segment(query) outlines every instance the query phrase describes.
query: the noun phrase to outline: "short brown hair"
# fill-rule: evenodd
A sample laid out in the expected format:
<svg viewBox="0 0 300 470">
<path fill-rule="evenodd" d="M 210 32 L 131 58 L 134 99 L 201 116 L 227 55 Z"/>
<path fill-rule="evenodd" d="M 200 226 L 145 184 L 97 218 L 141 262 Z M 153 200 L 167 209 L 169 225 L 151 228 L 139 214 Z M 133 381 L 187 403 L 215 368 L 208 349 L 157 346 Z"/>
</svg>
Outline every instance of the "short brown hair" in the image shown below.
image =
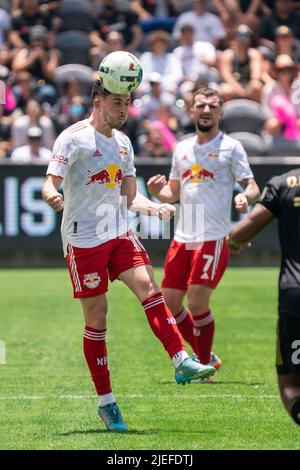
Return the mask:
<svg viewBox="0 0 300 470">
<path fill-rule="evenodd" d="M 96 97 L 101 97 L 99 96 L 105 97 L 109 96 L 111 94 L 108 90 L 104 88 L 103 84 L 100 79 L 99 79 L 95 81 L 92 87 L 92 91 L 91 96 L 93 101 Z"/>
<path fill-rule="evenodd" d="M 220 106 L 222 106 L 223 102 L 223 98 L 218 91 L 212 88 L 208 87 L 206 88 L 200 88 L 196 90 L 193 94 L 193 103 L 194 101 L 196 96 L 201 95 L 205 96 L 206 97 L 218 97 L 220 102 Z"/>
</svg>

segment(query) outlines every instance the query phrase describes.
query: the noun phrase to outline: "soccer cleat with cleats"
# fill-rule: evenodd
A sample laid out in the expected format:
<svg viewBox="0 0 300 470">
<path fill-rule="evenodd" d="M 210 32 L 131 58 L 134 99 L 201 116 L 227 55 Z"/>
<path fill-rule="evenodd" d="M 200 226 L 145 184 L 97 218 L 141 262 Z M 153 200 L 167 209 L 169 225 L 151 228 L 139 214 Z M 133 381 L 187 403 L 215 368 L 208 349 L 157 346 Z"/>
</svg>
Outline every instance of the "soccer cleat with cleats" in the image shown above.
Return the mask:
<svg viewBox="0 0 300 470">
<path fill-rule="evenodd" d="M 108 431 L 119 432 L 128 432 L 128 428 L 126 424 L 123 419 L 122 415 L 118 406 L 115 402 L 107 405 L 98 407 L 98 414 L 105 424 Z"/>
<path fill-rule="evenodd" d="M 194 379 L 203 379 L 212 376 L 215 372 L 215 368 L 209 365 L 205 365 L 201 364 L 199 360 L 194 357 L 192 358 L 186 358 L 182 363 L 175 371 L 175 381 L 179 384 L 185 385 L 186 383 L 190 383 Z"/>
<path fill-rule="evenodd" d="M 216 370 L 217 371 L 221 368 L 222 364 L 222 362 L 218 356 L 213 352 L 211 352 L 211 359 L 209 363 L 209 365 L 213 366 Z M 194 379 L 190 382 L 195 383 L 212 383 L 214 378 L 212 377 L 214 376 L 209 376 L 209 377 L 202 379 Z M 198 358 L 196 354 L 193 354 L 193 357 L 197 359 L 199 359 Z"/>
<path fill-rule="evenodd" d="M 222 364 L 222 362 L 220 358 L 213 352 L 211 352 L 211 356 L 210 363 L 208 363 L 212 366 L 217 370 L 219 370 L 221 368 Z"/>
</svg>

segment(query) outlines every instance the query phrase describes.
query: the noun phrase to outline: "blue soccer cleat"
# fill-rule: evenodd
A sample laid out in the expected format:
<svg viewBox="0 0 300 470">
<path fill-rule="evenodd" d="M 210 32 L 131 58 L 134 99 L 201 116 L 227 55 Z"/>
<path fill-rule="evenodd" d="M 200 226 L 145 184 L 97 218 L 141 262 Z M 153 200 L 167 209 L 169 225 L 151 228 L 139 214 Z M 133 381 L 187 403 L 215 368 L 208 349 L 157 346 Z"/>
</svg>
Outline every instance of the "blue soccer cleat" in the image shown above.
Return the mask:
<svg viewBox="0 0 300 470">
<path fill-rule="evenodd" d="M 209 365 L 205 365 L 201 364 L 199 360 L 194 357 L 185 359 L 179 367 L 175 371 L 175 381 L 179 384 L 185 385 L 185 383 L 189 383 L 195 379 L 202 379 L 207 378 L 215 374 L 215 368 Z"/>
<path fill-rule="evenodd" d="M 115 432 L 128 432 L 128 428 L 126 424 L 123 419 L 122 415 L 117 404 L 113 403 L 105 406 L 98 406 L 98 413 L 99 417 L 103 420 L 106 426 L 107 430 Z"/>
</svg>

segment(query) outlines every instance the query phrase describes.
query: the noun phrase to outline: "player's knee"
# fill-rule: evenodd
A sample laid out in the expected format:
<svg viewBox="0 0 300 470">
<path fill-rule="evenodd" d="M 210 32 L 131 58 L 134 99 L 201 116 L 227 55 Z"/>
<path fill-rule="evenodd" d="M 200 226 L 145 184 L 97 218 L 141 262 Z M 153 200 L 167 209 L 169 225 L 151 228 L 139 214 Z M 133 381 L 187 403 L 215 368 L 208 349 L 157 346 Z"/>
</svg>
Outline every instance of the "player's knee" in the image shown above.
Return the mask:
<svg viewBox="0 0 300 470">
<path fill-rule="evenodd" d="M 193 315 L 199 315 L 209 310 L 209 306 L 207 301 L 206 300 L 206 299 L 201 298 L 198 296 L 190 296 L 188 299 L 188 307 L 192 314 Z"/>
<path fill-rule="evenodd" d="M 160 290 L 153 277 L 151 276 L 145 276 L 143 277 L 137 281 L 137 287 L 141 295 L 146 298 L 151 296 L 158 292 Z"/>
<path fill-rule="evenodd" d="M 96 302 L 92 302 L 84 303 L 84 308 L 83 308 L 85 320 L 86 325 L 92 328 L 98 329 L 102 329 L 106 328 L 106 321 L 107 307 L 106 303 Z"/>
<path fill-rule="evenodd" d="M 164 294 L 164 299 L 167 306 L 173 315 L 175 315 L 179 313 L 182 308 L 182 301 L 175 298 L 173 298 L 170 296 L 165 296 Z"/>
</svg>

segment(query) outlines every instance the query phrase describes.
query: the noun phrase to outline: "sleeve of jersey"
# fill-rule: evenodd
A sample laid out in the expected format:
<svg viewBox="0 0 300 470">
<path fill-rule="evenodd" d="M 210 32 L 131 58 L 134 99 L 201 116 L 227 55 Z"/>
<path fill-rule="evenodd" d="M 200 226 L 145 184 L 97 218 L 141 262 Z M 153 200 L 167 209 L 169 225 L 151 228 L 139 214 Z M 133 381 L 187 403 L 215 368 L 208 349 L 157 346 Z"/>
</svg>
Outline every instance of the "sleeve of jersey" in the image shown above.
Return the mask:
<svg viewBox="0 0 300 470">
<path fill-rule="evenodd" d="M 178 180 L 180 180 L 180 174 L 178 168 L 177 162 L 178 158 L 177 159 L 178 150 L 178 146 L 177 146 L 174 151 L 172 159 L 172 163 L 170 172 L 169 179 Z"/>
<path fill-rule="evenodd" d="M 129 145 L 129 149 L 126 161 L 124 176 L 136 176 L 136 171 L 134 163 L 134 152 L 132 147 L 130 143 Z"/>
<path fill-rule="evenodd" d="M 261 195 L 261 199 L 257 203 L 262 205 L 276 217 L 280 216 L 279 215 L 280 205 L 280 187 L 277 183 L 276 180 L 272 179 L 266 185 Z"/>
<path fill-rule="evenodd" d="M 72 163 L 76 160 L 78 148 L 74 141 L 71 135 L 66 134 L 62 135 L 62 133 L 56 140 L 53 147 L 52 156 L 49 163 L 47 171 L 47 175 L 50 174 L 64 178 L 68 172 Z"/>
<path fill-rule="evenodd" d="M 232 170 L 235 176 L 236 180 L 237 181 L 241 181 L 245 179 L 253 178 L 253 174 L 248 161 L 247 155 L 242 145 L 238 142 L 238 143 L 235 147 L 232 153 Z"/>
</svg>

